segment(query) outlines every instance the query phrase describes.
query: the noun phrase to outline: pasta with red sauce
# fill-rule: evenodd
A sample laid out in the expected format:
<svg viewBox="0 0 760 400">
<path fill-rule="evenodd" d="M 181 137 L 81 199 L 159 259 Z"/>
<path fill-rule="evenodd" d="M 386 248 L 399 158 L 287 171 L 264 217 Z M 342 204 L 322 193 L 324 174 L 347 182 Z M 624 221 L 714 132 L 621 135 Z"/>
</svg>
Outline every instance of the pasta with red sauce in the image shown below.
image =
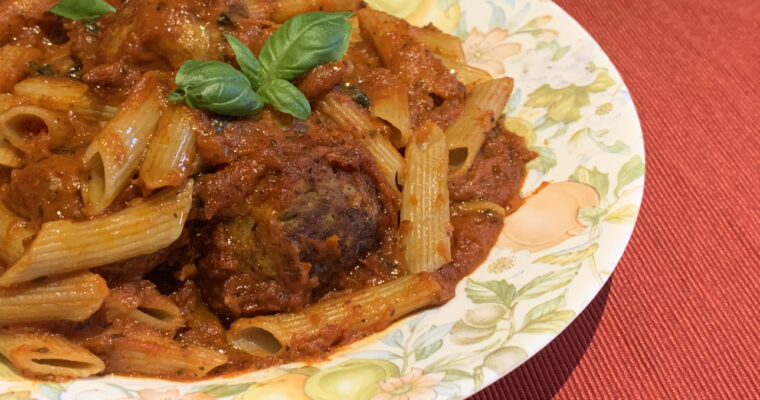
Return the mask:
<svg viewBox="0 0 760 400">
<path fill-rule="evenodd" d="M 519 192 L 532 154 L 519 137 L 505 129 L 500 117 L 513 87 L 511 78 L 496 79 L 464 63 L 460 40 L 431 26 L 416 27 L 355 0 L 288 1 L 284 0 L 98 0 L 90 15 L 50 0 L 9 0 L 0 4 L 0 59 L 0 259 L 0 353 L 28 378 L 59 380 L 109 373 L 179 380 L 193 380 L 271 366 L 288 361 L 320 358 L 341 346 L 378 331 L 407 314 L 451 300 L 456 284 L 486 258 L 508 215 L 523 204 Z"/>
</svg>

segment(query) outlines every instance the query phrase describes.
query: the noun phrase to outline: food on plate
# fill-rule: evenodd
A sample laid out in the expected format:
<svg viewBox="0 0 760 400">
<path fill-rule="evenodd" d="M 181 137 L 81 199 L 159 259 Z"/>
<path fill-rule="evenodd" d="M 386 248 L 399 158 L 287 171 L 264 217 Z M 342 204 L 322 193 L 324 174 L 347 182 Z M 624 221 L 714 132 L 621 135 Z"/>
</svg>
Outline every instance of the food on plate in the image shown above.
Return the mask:
<svg viewBox="0 0 760 400">
<path fill-rule="evenodd" d="M 519 192 L 532 154 L 520 138 L 506 129 L 500 116 L 512 90 L 511 78 L 496 78 L 465 63 L 460 40 L 431 26 L 416 27 L 355 0 L 108 0 L 11 0 L 0 3 L 0 23 L 8 27 L 0 36 L 0 242 L 0 353 L 28 378 L 59 380 L 107 373 L 181 380 L 192 380 L 318 357 L 370 334 L 415 311 L 440 305 L 452 298 L 456 284 L 486 258 L 508 216 L 523 204 Z"/>
</svg>

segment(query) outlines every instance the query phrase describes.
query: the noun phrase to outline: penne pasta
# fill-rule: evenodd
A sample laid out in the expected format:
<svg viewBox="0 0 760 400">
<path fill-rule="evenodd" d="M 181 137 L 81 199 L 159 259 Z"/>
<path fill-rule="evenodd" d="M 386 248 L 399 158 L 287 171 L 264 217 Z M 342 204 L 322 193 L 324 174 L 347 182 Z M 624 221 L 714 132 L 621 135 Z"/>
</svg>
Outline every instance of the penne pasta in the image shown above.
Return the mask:
<svg viewBox="0 0 760 400">
<path fill-rule="evenodd" d="M 383 12 L 365 8 L 357 12 L 362 33 L 366 33 L 377 51 L 383 64 L 388 67 L 392 66 L 392 61 L 398 47 L 398 41 L 393 39 L 401 35 L 408 34 L 408 29 L 403 21 Z"/>
<path fill-rule="evenodd" d="M 57 221 L 45 223 L 23 256 L 0 277 L 0 288 L 45 276 L 82 270 L 152 253 L 164 248 L 179 238 L 190 210 L 192 202 L 192 181 L 188 181 L 185 185 L 179 188 L 166 189 L 142 203 L 107 216 L 81 222 Z"/>
<path fill-rule="evenodd" d="M 2 201 L 0 201 L 0 261 L 9 265 L 15 263 L 23 254 L 25 250 L 24 242 L 36 233 L 28 227 L 28 222 L 8 209 Z"/>
<path fill-rule="evenodd" d="M 402 192 L 402 201 L 401 218 L 402 224 L 408 224 L 408 228 L 402 239 L 402 250 L 409 269 L 412 273 L 425 271 L 432 272 L 451 260 L 451 234 L 452 228 L 450 220 L 449 195 L 447 183 L 448 163 L 448 152 L 444 134 L 436 124 L 429 123 L 417 129 L 405 152 L 407 171 Z"/>
<path fill-rule="evenodd" d="M 441 32 L 435 29 L 423 28 L 419 34 L 420 41 L 426 45 L 430 50 L 432 52 L 440 58 L 463 64 L 465 63 L 465 56 L 461 39 L 455 36 Z"/>
<path fill-rule="evenodd" d="M 352 30 L 350 38 L 350 44 L 354 44 L 362 42 L 363 40 L 361 36 L 361 31 L 358 18 L 356 15 L 352 15 L 350 19 L 352 26 Z"/>
<path fill-rule="evenodd" d="M 154 299 L 150 299 L 142 301 L 138 308 L 129 313 L 129 318 L 163 332 L 173 333 L 183 326 L 184 322 L 179 309 L 176 304 L 166 297 L 162 296 Z"/>
<path fill-rule="evenodd" d="M 513 88 L 513 82 L 511 78 L 506 77 L 485 82 L 477 85 L 473 88 L 465 102 L 464 112 L 445 132 L 447 144 L 449 149 L 450 177 L 457 177 L 466 173 L 472 165 L 485 139 L 486 134 L 494 127 L 497 120 L 505 108 Z"/>
<path fill-rule="evenodd" d="M 397 176 L 401 179 L 404 162 L 403 158 L 393 145 L 388 137 L 381 133 L 383 128 L 382 123 L 373 118 L 367 111 L 350 99 L 347 95 L 336 92 L 331 92 L 323 97 L 316 105 L 317 111 L 335 122 L 341 129 L 351 132 L 370 152 L 375 158 L 381 171 L 393 189 L 397 187 L 396 180 Z"/>
<path fill-rule="evenodd" d="M 66 78 L 42 77 L 37 77 L 24 80 L 16 84 L 13 88 L 13 93 L 17 96 L 23 97 L 36 104 L 52 110 L 63 112 L 72 112 L 83 117 L 96 120 L 109 120 L 115 116 L 118 111 L 117 107 L 103 104 L 90 95 L 86 84 Z"/>
<path fill-rule="evenodd" d="M 40 322 L 61 320 L 79 322 L 86 320 L 99 309 L 109 292 L 107 285 L 104 279 L 98 275 L 88 272 L 84 272 L 58 279 L 47 279 L 40 281 L 7 288 L 0 288 L 0 324 L 27 322 Z"/>
<path fill-rule="evenodd" d="M 102 360 L 87 350 L 60 336 L 37 334 L 13 334 L 0 332 L 0 353 L 5 357 L 26 376 L 38 379 L 63 378 L 73 379 L 94 375 L 104 370 L 105 366 Z"/>
<path fill-rule="evenodd" d="M 227 362 L 227 357 L 221 353 L 212 349 L 192 344 L 185 344 L 163 337 L 143 335 L 130 335 L 121 337 L 114 341 L 113 349 L 106 355 L 109 371 L 122 374 L 175 379 L 197 379 L 204 376 L 213 369 Z"/>
<path fill-rule="evenodd" d="M 0 133 L 4 140 L 16 148 L 26 153 L 31 153 L 32 147 L 28 142 L 31 137 L 45 132 L 50 136 L 50 149 L 59 149 L 65 146 L 72 135 L 73 130 L 64 117 L 58 113 L 36 105 L 18 105 L 0 113 Z"/>
<path fill-rule="evenodd" d="M 105 303 L 105 309 L 109 318 L 116 318 L 128 321 L 136 321 L 162 332 L 173 334 L 184 325 L 184 320 L 177 305 L 169 298 L 160 294 L 153 284 L 140 286 L 136 293 L 126 289 L 119 288 L 112 290 Z"/>
<path fill-rule="evenodd" d="M 10 108 L 14 106 L 21 105 L 23 102 L 21 98 L 5 93 L 0 93 L 0 112 L 3 112 Z"/>
<path fill-rule="evenodd" d="M 444 66 L 453 72 L 456 76 L 458 80 L 465 84 L 468 90 L 472 89 L 476 85 L 489 81 L 493 79 L 492 75 L 487 71 L 474 67 L 462 62 L 457 61 L 444 57 L 438 56 Z"/>
<path fill-rule="evenodd" d="M 317 335 L 324 327 L 337 326 L 345 328 L 350 332 L 357 332 L 378 326 L 382 327 L 412 312 L 432 305 L 439 304 L 442 300 L 442 289 L 432 274 L 416 274 L 407 276 L 376 286 L 367 288 L 335 298 L 323 300 L 300 312 L 240 319 L 233 323 L 228 333 L 228 340 L 239 349 L 256 356 L 266 356 L 280 353 L 296 338 L 309 338 Z"/>
<path fill-rule="evenodd" d="M 0 60 L 2 60 L 4 68 L 2 74 L 0 74 L 0 93 L 10 91 L 16 83 L 25 77 L 29 72 L 29 62 L 37 60 L 41 57 L 42 53 L 39 49 L 15 45 L 5 45 L 0 47 Z M 3 26 L 4 30 L 7 27 Z"/>
<path fill-rule="evenodd" d="M 84 212 L 90 216 L 98 215 L 107 208 L 129 181 L 142 160 L 162 112 L 162 99 L 165 97 L 157 74 L 147 74 L 124 103 L 115 117 L 105 126 L 103 130 L 91 143 L 84 155 L 85 164 L 89 171 L 89 177 L 82 186 L 82 197 L 86 205 Z"/>
<path fill-rule="evenodd" d="M 271 18 L 278 23 L 282 23 L 296 15 L 309 12 L 318 11 L 334 12 L 343 11 L 353 11 L 361 4 L 361 0 L 274 0 L 274 12 Z"/>
<path fill-rule="evenodd" d="M 411 115 L 409 107 L 408 89 L 402 84 L 398 80 L 394 80 L 393 84 L 387 83 L 382 87 L 367 94 L 370 99 L 370 114 L 374 117 L 381 119 L 387 122 L 392 126 L 398 131 L 391 135 L 391 142 L 398 148 L 402 148 L 407 144 L 411 130 Z"/>
<path fill-rule="evenodd" d="M 13 168 L 19 168 L 23 166 L 24 162 L 21 152 L 17 149 L 4 140 L 0 140 L 0 166 L 3 166 Z"/>
<path fill-rule="evenodd" d="M 475 201 L 459 202 L 452 205 L 452 214 L 482 213 L 487 213 L 495 215 L 501 218 L 505 218 L 507 215 L 506 209 L 495 203 L 489 201 L 485 201 L 473 200 Z"/>
<path fill-rule="evenodd" d="M 153 190 L 167 186 L 177 186 L 184 182 L 190 175 L 193 169 L 196 150 L 196 142 L 195 135 L 192 129 L 192 114 L 188 108 L 177 105 L 170 105 L 159 121 L 158 126 L 148 149 L 145 159 L 140 168 L 140 177 L 147 189 Z"/>
</svg>

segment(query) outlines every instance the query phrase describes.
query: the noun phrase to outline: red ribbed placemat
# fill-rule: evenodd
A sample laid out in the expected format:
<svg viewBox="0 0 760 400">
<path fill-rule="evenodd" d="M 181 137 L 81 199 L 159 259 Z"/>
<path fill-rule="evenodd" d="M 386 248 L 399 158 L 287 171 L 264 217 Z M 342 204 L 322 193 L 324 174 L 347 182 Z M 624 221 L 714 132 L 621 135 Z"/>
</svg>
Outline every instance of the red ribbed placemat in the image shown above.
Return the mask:
<svg viewBox="0 0 760 400">
<path fill-rule="evenodd" d="M 506 377 L 477 395 L 473 399 L 760 399 L 760 0 L 649 0 L 629 1 L 557 0 L 558 4 L 579 21 L 600 44 L 620 71 L 631 92 L 641 118 L 646 145 L 647 171 L 644 200 L 636 230 L 624 257 L 604 290 L 567 330 L 540 353 Z"/>
</svg>

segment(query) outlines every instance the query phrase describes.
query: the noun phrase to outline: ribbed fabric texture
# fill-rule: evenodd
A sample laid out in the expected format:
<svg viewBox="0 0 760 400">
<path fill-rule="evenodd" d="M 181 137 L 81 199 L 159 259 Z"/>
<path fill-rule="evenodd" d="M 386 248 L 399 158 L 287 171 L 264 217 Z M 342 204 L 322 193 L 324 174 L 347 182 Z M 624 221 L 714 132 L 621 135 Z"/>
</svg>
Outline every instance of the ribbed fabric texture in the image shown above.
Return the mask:
<svg viewBox="0 0 760 400">
<path fill-rule="evenodd" d="M 600 295 L 578 319 L 543 351 L 503 379 L 472 398 L 477 399 L 760 399 L 760 0 L 638 0 L 634 1 L 556 0 L 558 4 L 581 23 L 601 45 L 619 69 L 632 94 L 642 122 L 646 145 L 647 173 L 644 200 L 636 230 L 621 263 Z"/>
</svg>

